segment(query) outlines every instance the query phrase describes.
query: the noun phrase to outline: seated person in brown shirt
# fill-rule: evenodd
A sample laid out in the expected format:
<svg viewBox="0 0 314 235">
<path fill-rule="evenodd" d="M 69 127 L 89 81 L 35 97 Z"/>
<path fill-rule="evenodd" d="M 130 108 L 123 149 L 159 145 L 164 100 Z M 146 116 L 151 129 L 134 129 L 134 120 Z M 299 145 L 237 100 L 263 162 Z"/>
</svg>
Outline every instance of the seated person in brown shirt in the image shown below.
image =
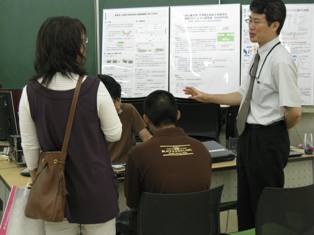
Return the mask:
<svg viewBox="0 0 314 235">
<path fill-rule="evenodd" d="M 174 98 L 172 94 L 166 91 L 161 90 L 157 90 L 147 96 L 144 103 L 144 120 L 149 126 L 150 130 L 154 130 L 154 136 L 149 140 L 135 146 L 130 150 L 126 167 L 125 190 L 125 194 L 128 206 L 134 211 L 138 206 L 142 192 L 165 193 L 183 193 L 207 190 L 210 186 L 211 176 L 211 157 L 206 147 L 199 141 L 190 137 L 180 128 L 176 127 L 176 121 L 181 117 Z M 133 214 L 131 219 L 132 229 L 134 229 L 135 219 Z"/>
<path fill-rule="evenodd" d="M 139 136 L 142 141 L 145 141 L 151 138 L 150 132 L 146 129 L 146 125 L 138 112 L 135 107 L 131 104 L 125 103 L 121 103 L 121 87 L 119 83 L 115 79 L 108 75 L 98 75 L 98 78 L 103 82 L 106 87 L 112 98 L 122 124 L 122 133 L 120 141 L 108 143 L 108 148 L 112 163 L 115 164 L 126 163 L 127 159 L 127 154 L 131 147 L 136 144 L 135 139 L 135 135 Z"/>
</svg>

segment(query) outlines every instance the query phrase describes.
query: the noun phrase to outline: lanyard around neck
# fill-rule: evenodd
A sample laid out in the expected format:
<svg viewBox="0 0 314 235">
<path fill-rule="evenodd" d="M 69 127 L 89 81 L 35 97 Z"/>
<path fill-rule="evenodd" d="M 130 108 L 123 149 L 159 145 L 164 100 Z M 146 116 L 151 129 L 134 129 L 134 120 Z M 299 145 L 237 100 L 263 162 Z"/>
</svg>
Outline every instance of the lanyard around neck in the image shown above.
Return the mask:
<svg viewBox="0 0 314 235">
<path fill-rule="evenodd" d="M 265 58 L 259 71 L 258 76 L 255 76 L 256 79 L 259 79 L 261 72 L 264 66 L 265 62 L 270 54 L 273 50 L 273 49 L 279 45 L 281 43 L 279 42 L 275 44 L 270 50 L 267 54 Z M 253 67 L 253 64 L 250 69 L 250 74 Z"/>
</svg>

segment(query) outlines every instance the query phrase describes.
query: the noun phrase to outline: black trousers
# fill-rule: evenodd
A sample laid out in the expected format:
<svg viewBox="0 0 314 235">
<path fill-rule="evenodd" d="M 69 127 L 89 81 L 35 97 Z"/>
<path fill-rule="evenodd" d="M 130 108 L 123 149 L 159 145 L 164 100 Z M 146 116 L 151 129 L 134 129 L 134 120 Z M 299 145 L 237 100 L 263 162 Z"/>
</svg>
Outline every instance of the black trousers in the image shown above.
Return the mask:
<svg viewBox="0 0 314 235">
<path fill-rule="evenodd" d="M 255 227 L 255 217 L 259 198 L 262 192 L 265 187 L 283 187 L 284 183 L 284 172 L 283 170 L 287 163 L 290 143 L 287 129 L 284 121 L 280 121 L 269 126 L 255 125 L 247 124 L 243 133 L 239 138 L 237 164 L 237 169 L 238 193 L 237 191 L 238 203 L 237 213 L 238 215 L 238 226 L 240 231 Z"/>
</svg>

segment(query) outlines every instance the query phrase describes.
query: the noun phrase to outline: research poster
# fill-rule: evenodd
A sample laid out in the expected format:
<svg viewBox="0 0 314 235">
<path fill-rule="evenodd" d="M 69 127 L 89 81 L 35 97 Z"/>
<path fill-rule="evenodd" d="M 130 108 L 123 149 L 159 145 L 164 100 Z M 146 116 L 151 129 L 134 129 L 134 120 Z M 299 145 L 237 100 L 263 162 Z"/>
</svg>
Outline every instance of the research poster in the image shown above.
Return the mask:
<svg viewBox="0 0 314 235">
<path fill-rule="evenodd" d="M 226 93 L 235 91 L 239 88 L 240 77 L 240 4 L 223 4 L 221 5 L 180 6 L 170 6 L 170 90 L 176 97 L 185 97 L 182 90 L 186 86 L 193 86 L 210 93 Z"/>
<path fill-rule="evenodd" d="M 122 97 L 140 97 L 145 96 L 154 90 L 159 89 L 168 90 L 168 72 L 169 38 L 169 7 L 154 7 L 146 8 L 142 8 L 106 9 L 103 10 L 102 48 L 102 59 L 101 70 L 103 74 L 107 74 L 112 76 L 121 84 L 122 90 Z"/>
<path fill-rule="evenodd" d="M 289 52 L 297 65 L 298 73 L 298 84 L 301 92 L 303 105 L 314 105 L 314 100 L 313 92 L 314 88 L 313 78 L 314 72 L 314 62 L 313 58 L 314 48 L 314 22 L 313 18 L 314 12 L 314 4 L 286 4 L 287 14 L 285 23 L 280 35 L 279 39 Z M 251 60 L 255 54 L 258 46 L 250 42 L 248 30 L 249 30 L 248 25 L 245 20 L 250 14 L 248 5 L 242 5 L 242 58 L 241 77 L 243 81 L 247 78 L 247 74 Z"/>
</svg>

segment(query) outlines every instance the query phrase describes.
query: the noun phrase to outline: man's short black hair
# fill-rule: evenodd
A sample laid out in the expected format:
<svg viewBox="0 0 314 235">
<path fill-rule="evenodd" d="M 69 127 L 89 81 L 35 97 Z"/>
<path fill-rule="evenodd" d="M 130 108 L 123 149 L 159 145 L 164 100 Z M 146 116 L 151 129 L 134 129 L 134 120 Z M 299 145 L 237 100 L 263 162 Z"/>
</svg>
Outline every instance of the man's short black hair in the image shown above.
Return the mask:
<svg viewBox="0 0 314 235">
<path fill-rule="evenodd" d="M 175 124 L 177 120 L 177 112 L 178 110 L 176 102 L 174 96 L 170 93 L 166 91 L 162 90 L 156 90 L 148 95 L 145 100 L 144 103 L 144 113 L 150 120 L 152 122 L 154 126 L 159 127 L 162 125 Z"/>
<path fill-rule="evenodd" d="M 268 25 L 269 25 L 274 22 L 277 21 L 281 24 L 280 25 L 277 31 L 277 35 L 279 35 L 284 24 L 286 16 L 286 8 L 284 3 L 280 0 L 253 0 L 250 4 L 250 8 L 251 12 L 259 14 L 265 14 Z"/>
<path fill-rule="evenodd" d="M 100 74 L 96 76 L 103 82 L 107 89 L 110 94 L 110 95 L 113 100 L 120 99 L 121 97 L 121 85 L 112 77 L 108 75 L 104 75 Z"/>
</svg>

